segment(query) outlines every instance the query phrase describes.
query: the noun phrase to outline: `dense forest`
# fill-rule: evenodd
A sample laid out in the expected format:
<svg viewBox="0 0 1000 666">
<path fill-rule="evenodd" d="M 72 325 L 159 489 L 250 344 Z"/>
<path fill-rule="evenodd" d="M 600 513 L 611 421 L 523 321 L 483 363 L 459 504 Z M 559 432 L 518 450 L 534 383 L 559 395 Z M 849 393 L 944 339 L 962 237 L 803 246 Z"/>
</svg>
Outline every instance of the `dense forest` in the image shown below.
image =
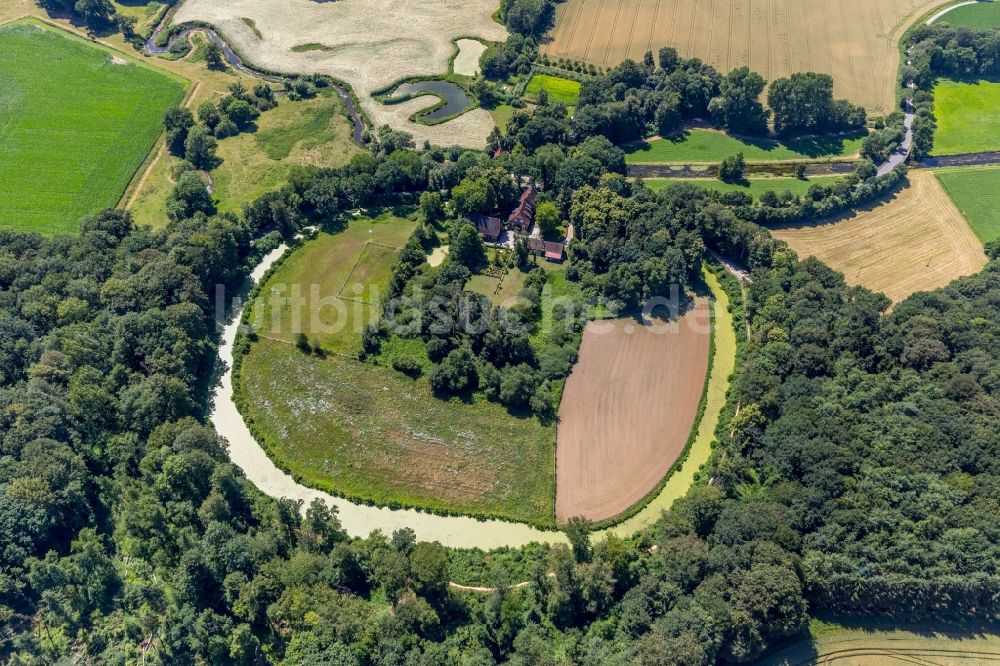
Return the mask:
<svg viewBox="0 0 1000 666">
<path fill-rule="evenodd" d="M 855 286 L 816 260 L 802 261 L 760 227 L 754 205 L 684 184 L 655 193 L 624 178 L 623 156 L 597 127 L 629 88 L 597 82 L 580 121 L 556 103 L 513 117 L 500 156 L 440 147 L 416 152 L 409 137 L 383 129 L 366 152 L 339 169 L 306 169 L 238 214 L 215 214 L 198 179 L 180 178 L 166 229 L 135 228 L 126 212 L 106 211 L 85 220 L 74 238 L 0 231 L 0 659 L 13 664 L 83 663 L 420 665 L 425 664 L 702 664 L 751 662 L 776 643 L 800 632 L 811 615 L 826 611 L 875 615 L 893 620 L 991 618 L 1000 610 L 999 539 L 995 518 L 1000 502 L 1000 263 L 936 292 L 915 295 L 888 312 L 888 299 Z M 262 253 L 310 223 L 338 229 L 345 211 L 378 203 L 418 202 L 423 224 L 445 226 L 471 248 L 446 270 L 460 276 L 478 252 L 463 213 L 487 212 L 504 203 L 510 173 L 536 178 L 561 217 L 579 229 L 569 270 L 585 292 L 626 305 L 658 289 L 665 280 L 688 282 L 709 248 L 741 260 L 754 271 L 744 299 L 736 281 L 722 274 L 741 325 L 740 362 L 709 474 L 650 529 L 630 539 L 591 543 L 583 524 L 570 526 L 571 547 L 529 548 L 512 557 L 530 585 L 515 587 L 510 568 L 415 540 L 408 530 L 353 540 L 323 504 L 303 507 L 259 494 L 227 459 L 226 445 L 204 420 L 216 343 L 216 287 L 238 285 Z M 238 99 L 192 118 L 172 113 L 186 135 L 173 148 L 198 159 Z M 854 174 L 812 201 L 849 206 L 888 187 L 865 159 Z M 497 589 L 487 594 L 453 591 L 446 582 L 456 577 L 483 580 Z M 398 265 L 399 294 L 417 277 L 413 263 Z M 478 355 L 489 348 L 482 340 L 450 340 Z M 421 230 L 404 258 L 433 242 Z M 539 373 L 552 362 L 534 357 L 523 363 Z M 801 215 L 821 214 L 800 201 Z"/>
</svg>

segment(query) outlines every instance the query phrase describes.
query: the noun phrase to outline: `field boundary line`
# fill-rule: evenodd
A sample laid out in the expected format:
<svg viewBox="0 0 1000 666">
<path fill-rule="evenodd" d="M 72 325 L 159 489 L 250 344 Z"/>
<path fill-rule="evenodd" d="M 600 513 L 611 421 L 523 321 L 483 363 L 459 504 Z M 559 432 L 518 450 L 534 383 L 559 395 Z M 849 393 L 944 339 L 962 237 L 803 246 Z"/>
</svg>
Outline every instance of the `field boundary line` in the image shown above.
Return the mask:
<svg viewBox="0 0 1000 666">
<path fill-rule="evenodd" d="M 347 286 L 354 272 L 368 251 L 369 246 L 374 246 L 389 249 L 398 252 L 399 248 L 386 244 L 375 241 L 368 240 L 362 248 L 355 260 L 355 261 L 338 290 L 336 297 L 341 300 L 369 305 L 372 305 L 369 301 L 342 296 L 344 290 Z"/>
</svg>

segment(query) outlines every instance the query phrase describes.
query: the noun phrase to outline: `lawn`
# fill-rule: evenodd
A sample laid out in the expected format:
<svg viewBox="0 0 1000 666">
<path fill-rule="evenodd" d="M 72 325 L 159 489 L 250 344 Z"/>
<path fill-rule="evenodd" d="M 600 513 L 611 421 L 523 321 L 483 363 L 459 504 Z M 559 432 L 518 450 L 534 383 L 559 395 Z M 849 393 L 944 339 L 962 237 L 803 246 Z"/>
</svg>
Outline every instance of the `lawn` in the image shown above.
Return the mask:
<svg viewBox="0 0 1000 666">
<path fill-rule="evenodd" d="M 307 486 L 383 505 L 404 505 L 547 524 L 553 523 L 555 429 L 534 419 L 512 417 L 503 406 L 476 397 L 469 403 L 434 398 L 426 379 L 413 380 L 389 368 L 336 356 L 305 355 L 290 344 L 263 339 L 255 343 L 241 364 L 241 381 L 246 418 L 274 461 Z"/>
<path fill-rule="evenodd" d="M 295 102 L 282 99 L 277 108 L 264 112 L 258 120 L 258 131 L 229 138 L 220 142 L 219 156 L 223 159 L 222 165 L 213 172 L 220 209 L 238 211 L 244 204 L 285 185 L 293 167 L 309 165 L 327 167 L 341 166 L 361 150 L 351 140 L 352 126 L 342 114 L 342 103 L 334 93 L 326 89 L 320 97 L 310 100 Z"/>
<path fill-rule="evenodd" d="M 718 131 L 696 129 L 686 131 L 676 137 L 636 143 L 623 146 L 628 163 L 694 163 L 717 162 L 742 151 L 748 162 L 759 162 L 845 158 L 853 157 L 860 149 L 864 134 L 858 133 L 842 136 L 833 136 L 798 139 L 782 142 L 765 139 L 738 138 Z"/>
<path fill-rule="evenodd" d="M 187 85 L 183 79 L 141 63 L 125 55 L 29 19 L 0 27 L 0 190 L 0 226 L 25 231 L 36 231 L 46 234 L 77 232 L 80 218 L 116 205 L 161 133 L 164 109 L 183 99 Z"/>
<path fill-rule="evenodd" d="M 939 125 L 934 137 L 933 155 L 947 155 L 996 150 L 1000 149 L 1000 82 L 984 80 L 974 81 L 941 80 L 934 90 L 935 113 Z"/>
<path fill-rule="evenodd" d="M 530 101 L 537 101 L 542 90 L 546 90 L 550 101 L 561 102 L 569 106 L 575 106 L 578 102 L 581 86 L 579 82 L 573 80 L 546 74 L 535 74 L 527 84 L 524 95 Z"/>
<path fill-rule="evenodd" d="M 969 168 L 935 171 L 936 176 L 947 193 L 965 218 L 980 241 L 986 243 L 1000 238 L 1000 166 L 989 168 Z"/>
<path fill-rule="evenodd" d="M 1000 27 L 1000 2 L 988 2 L 960 7 L 949 12 L 937 21 L 957 27 L 961 26 L 976 29 L 986 29 Z"/>
<path fill-rule="evenodd" d="M 830 185 L 837 181 L 840 176 L 816 176 L 805 180 L 794 178 L 766 178 L 750 180 L 742 184 L 728 183 L 715 179 L 644 179 L 645 186 L 654 191 L 658 191 L 673 183 L 692 183 L 708 189 L 723 192 L 740 191 L 745 192 L 758 199 L 764 192 L 771 191 L 782 193 L 787 191 L 794 195 L 802 196 L 806 194 L 811 186 L 815 184 Z"/>
<path fill-rule="evenodd" d="M 335 233 L 321 232 L 318 237 L 307 242 L 276 269 L 261 290 L 251 309 L 251 321 L 260 336 L 292 343 L 302 331 L 312 344 L 330 353 L 356 355 L 360 350 L 360 340 L 363 327 L 379 314 L 379 301 L 389 278 L 397 253 L 394 249 L 403 246 L 415 227 L 414 221 L 387 214 L 375 219 L 367 218 L 352 220 L 345 230 Z"/>
</svg>

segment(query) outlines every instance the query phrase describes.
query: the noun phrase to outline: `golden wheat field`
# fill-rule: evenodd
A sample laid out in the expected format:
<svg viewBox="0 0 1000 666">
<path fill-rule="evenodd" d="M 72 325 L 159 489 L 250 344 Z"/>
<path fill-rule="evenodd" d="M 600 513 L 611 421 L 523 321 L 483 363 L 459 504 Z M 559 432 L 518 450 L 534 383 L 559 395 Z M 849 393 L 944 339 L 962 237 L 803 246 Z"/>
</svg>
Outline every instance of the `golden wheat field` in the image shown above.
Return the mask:
<svg viewBox="0 0 1000 666">
<path fill-rule="evenodd" d="M 912 23 L 936 6 L 947 4 L 953 0 L 728 0 L 568 0 L 558 6 L 555 28 L 544 51 L 551 57 L 583 60 L 604 66 L 612 66 L 627 58 L 641 59 L 645 52 L 672 45 L 684 56 L 700 58 L 725 72 L 747 64 L 770 81 L 801 70 L 829 73 L 835 78 L 836 92 L 875 113 L 889 112 L 894 107 L 896 74 L 899 63 L 897 40 Z"/>
<path fill-rule="evenodd" d="M 804 226 L 771 229 L 775 237 L 788 243 L 801 257 L 814 256 L 844 274 L 848 284 L 864 286 L 887 295 L 895 303 L 915 292 L 939 288 L 958 278 L 979 272 L 987 261 L 982 245 L 933 174 L 927 170 L 914 170 L 909 173 L 910 186 L 900 190 L 886 203 L 848 216 Z"/>
</svg>

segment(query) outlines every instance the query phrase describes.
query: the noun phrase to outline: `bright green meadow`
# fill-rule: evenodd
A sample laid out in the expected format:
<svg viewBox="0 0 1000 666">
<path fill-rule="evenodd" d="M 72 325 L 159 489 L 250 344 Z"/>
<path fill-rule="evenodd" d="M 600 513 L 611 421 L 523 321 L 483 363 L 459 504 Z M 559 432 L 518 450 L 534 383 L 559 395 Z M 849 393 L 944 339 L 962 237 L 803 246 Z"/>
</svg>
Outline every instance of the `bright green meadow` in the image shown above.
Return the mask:
<svg viewBox="0 0 1000 666">
<path fill-rule="evenodd" d="M 627 163 L 684 163 L 717 162 L 741 152 L 749 162 L 759 162 L 841 158 L 848 158 L 858 154 L 864 135 L 858 134 L 797 139 L 783 142 L 766 139 L 740 138 L 712 130 L 692 129 L 675 137 L 631 144 L 624 147 Z"/>
<path fill-rule="evenodd" d="M 164 110 L 183 99 L 187 83 L 183 79 L 153 68 L 113 51 L 36 21 L 20 21 L 0 27 L 0 223 L 0 227 L 51 234 L 77 232 L 80 218 L 104 208 L 115 206 L 161 133 Z"/>
<path fill-rule="evenodd" d="M 525 89 L 525 97 L 536 102 L 543 88 L 548 94 L 549 100 L 563 103 L 569 106 L 575 106 L 578 102 L 581 86 L 579 82 L 573 80 L 546 74 L 536 74 L 530 80 Z"/>
<path fill-rule="evenodd" d="M 1000 82 L 987 80 L 971 81 L 941 80 L 934 90 L 935 113 L 938 123 L 932 154 L 937 156 L 996 150 L 1000 149 Z"/>
<path fill-rule="evenodd" d="M 747 193 L 758 199 L 764 192 L 773 191 L 780 194 L 786 191 L 798 196 L 805 195 L 813 184 L 829 185 L 837 181 L 838 176 L 818 176 L 805 180 L 794 178 L 767 178 L 750 180 L 745 183 L 728 183 L 715 179 L 682 179 L 674 178 L 652 179 L 645 179 L 644 184 L 653 191 L 659 191 L 671 184 L 682 183 L 691 183 L 714 191 L 725 192 L 739 191 Z"/>
<path fill-rule="evenodd" d="M 937 171 L 935 173 L 940 183 L 968 222 L 978 238 L 984 243 L 1000 238 L 1000 166 L 989 168 L 961 168 Z"/>
</svg>

